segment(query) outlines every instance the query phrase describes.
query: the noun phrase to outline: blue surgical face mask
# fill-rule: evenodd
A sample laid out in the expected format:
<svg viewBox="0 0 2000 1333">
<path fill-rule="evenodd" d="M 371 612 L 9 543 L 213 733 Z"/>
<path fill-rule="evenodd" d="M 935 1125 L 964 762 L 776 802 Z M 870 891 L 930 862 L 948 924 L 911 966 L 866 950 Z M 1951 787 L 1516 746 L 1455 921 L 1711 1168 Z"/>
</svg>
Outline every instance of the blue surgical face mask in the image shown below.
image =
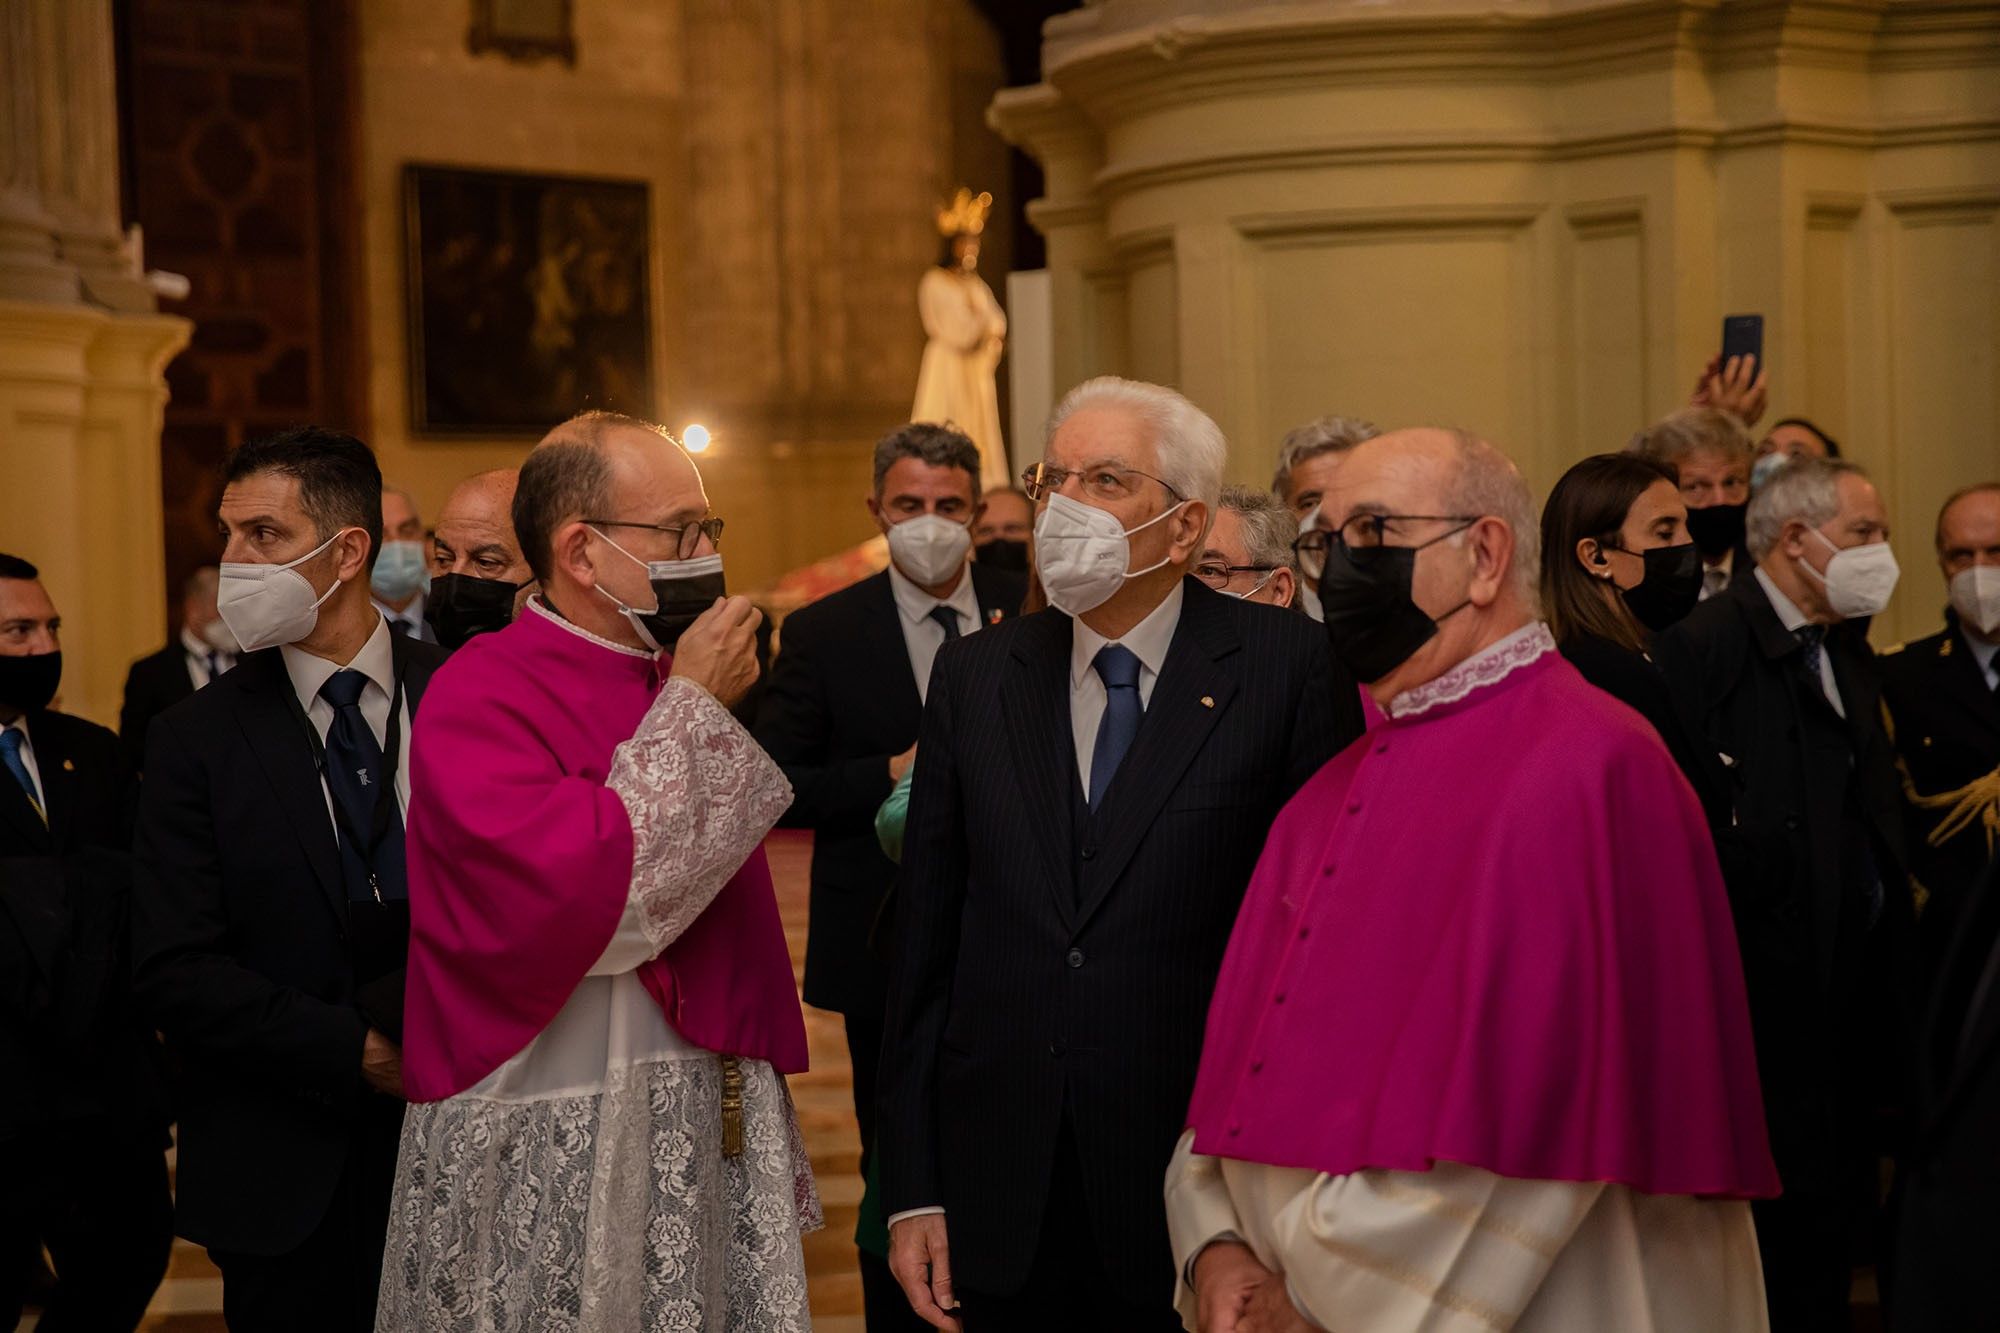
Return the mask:
<svg viewBox="0 0 2000 1333">
<path fill-rule="evenodd" d="M 407 598 L 428 587 L 429 577 L 421 542 L 397 540 L 383 542 L 371 574 L 371 591 L 383 601 L 396 602 Z"/>
</svg>

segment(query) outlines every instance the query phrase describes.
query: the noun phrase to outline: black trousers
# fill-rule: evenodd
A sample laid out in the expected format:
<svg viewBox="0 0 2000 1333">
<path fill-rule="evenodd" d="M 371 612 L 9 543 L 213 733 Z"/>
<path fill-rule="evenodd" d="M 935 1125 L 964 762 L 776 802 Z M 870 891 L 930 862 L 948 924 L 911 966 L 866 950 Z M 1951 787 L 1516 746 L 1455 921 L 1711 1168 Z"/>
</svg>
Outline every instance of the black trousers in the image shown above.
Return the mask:
<svg viewBox="0 0 2000 1333">
<path fill-rule="evenodd" d="M 370 1105 L 356 1128 L 334 1195 L 318 1226 L 299 1247 L 280 1255 L 254 1255 L 212 1248 L 207 1253 L 222 1272 L 224 1316 L 230 1333 L 373 1333 L 401 1121 L 401 1106 L 383 1100 L 383 1105 Z"/>
<path fill-rule="evenodd" d="M 1059 1132 L 1054 1165 L 1032 1269 L 1022 1289 L 1009 1295 L 958 1289 L 966 1333 L 1177 1333 L 1184 1328 L 1165 1290 L 1157 1303 L 1132 1304 L 1113 1289 L 1100 1259 L 1087 1201 L 1081 1187 L 1081 1169 L 1072 1129 L 1066 1118 Z"/>
<path fill-rule="evenodd" d="M 162 1130 L 89 1122 L 12 1140 L 5 1145 L 6 1167 L 0 1178 L 0 1327 L 10 1331 L 19 1320 L 31 1270 L 25 1260 L 47 1246 L 58 1282 L 46 1303 L 38 1327 L 44 1333 L 118 1333 L 136 1328 L 166 1269 L 173 1238 L 173 1218 Z"/>
<path fill-rule="evenodd" d="M 1766 1288 L 1772 1333 L 1852 1333 L 1851 1295 L 1854 1245 L 1862 1209 L 1852 1201 L 1807 1195 L 1784 1195 L 1774 1199 L 1753 1201 L 1752 1206 Z"/>
<path fill-rule="evenodd" d="M 865 1180 L 873 1154 L 877 1115 L 876 1102 L 884 1024 L 880 1014 L 858 1015 L 845 1015 L 845 1028 L 852 1069 L 852 1088 L 855 1112 L 860 1132 L 860 1172 Z M 870 1333 L 928 1333 L 931 1327 L 916 1316 L 885 1261 L 862 1249 L 857 1252 L 862 1285 L 865 1326 Z"/>
</svg>

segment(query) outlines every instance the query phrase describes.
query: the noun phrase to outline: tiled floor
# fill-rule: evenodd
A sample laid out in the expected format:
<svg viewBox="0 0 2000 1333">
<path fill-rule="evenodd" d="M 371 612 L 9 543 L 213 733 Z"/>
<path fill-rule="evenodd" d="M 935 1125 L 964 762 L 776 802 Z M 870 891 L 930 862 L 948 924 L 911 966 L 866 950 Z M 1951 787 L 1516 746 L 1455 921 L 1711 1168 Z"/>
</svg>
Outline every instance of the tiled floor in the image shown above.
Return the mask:
<svg viewBox="0 0 2000 1333">
<path fill-rule="evenodd" d="M 790 1082 L 824 1205 L 828 1226 L 804 1239 L 815 1333 L 862 1333 L 861 1298 L 852 1240 L 861 1187 L 857 1166 L 858 1140 L 852 1109 L 849 1066 L 841 1021 L 837 1015 L 806 1009 L 812 1070 Z M 222 1333 L 221 1281 L 202 1250 L 178 1241 L 167 1276 L 142 1327 L 145 1333 Z M 767 846 L 796 972 L 802 966 L 807 916 L 807 877 L 811 843 L 807 833 L 774 833 Z M 22 1331 L 33 1328 L 32 1317 L 22 1325 Z"/>
</svg>

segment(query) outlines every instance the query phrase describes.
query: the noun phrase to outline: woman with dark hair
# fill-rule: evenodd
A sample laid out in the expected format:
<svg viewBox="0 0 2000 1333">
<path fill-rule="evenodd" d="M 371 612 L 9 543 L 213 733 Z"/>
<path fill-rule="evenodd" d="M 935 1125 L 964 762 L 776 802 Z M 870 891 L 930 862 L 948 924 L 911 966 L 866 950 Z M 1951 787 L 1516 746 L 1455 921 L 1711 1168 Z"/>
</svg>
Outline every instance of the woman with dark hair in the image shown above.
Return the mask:
<svg viewBox="0 0 2000 1333">
<path fill-rule="evenodd" d="M 1702 802 L 1712 825 L 1728 823 L 1727 785 L 1718 763 L 1693 743 L 1674 708 L 1666 685 L 1647 653 L 1652 637 L 1683 618 L 1698 602 L 1702 565 L 1687 531 L 1687 512 L 1673 467 L 1626 453 L 1591 456 L 1571 467 L 1553 488 L 1542 515 L 1541 593 L 1544 613 L 1562 653 L 1590 683 L 1628 705 L 1654 725 Z"/>
</svg>

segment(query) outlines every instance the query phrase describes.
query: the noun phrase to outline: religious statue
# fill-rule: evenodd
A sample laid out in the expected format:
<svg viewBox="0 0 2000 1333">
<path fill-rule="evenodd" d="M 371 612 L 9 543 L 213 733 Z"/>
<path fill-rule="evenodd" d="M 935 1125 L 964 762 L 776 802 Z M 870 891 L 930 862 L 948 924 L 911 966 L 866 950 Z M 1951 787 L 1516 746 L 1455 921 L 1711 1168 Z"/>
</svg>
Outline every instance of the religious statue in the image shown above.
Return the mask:
<svg viewBox="0 0 2000 1333">
<path fill-rule="evenodd" d="M 992 491 L 1013 484 L 999 419 L 995 374 L 1004 349 L 1006 318 L 992 291 L 976 270 L 981 237 L 993 196 L 960 188 L 951 203 L 935 215 L 943 244 L 939 263 L 925 273 L 919 285 L 918 302 L 926 338 L 911 420 L 951 423 L 975 441 L 981 456 L 981 488 Z"/>
</svg>

